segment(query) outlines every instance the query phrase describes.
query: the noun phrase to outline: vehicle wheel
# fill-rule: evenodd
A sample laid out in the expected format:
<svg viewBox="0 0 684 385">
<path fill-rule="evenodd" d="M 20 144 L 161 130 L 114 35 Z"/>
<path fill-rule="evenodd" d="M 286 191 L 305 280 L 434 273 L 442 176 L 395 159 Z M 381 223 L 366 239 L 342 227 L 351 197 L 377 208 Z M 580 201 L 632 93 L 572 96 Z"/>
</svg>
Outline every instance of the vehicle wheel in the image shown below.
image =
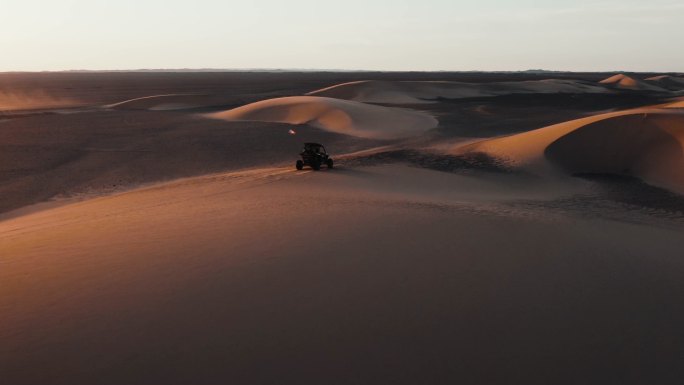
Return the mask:
<svg viewBox="0 0 684 385">
<path fill-rule="evenodd" d="M 297 160 L 296 163 L 296 169 L 298 170 L 302 170 L 304 165 L 303 166 L 303 161 L 299 160 Z"/>
<path fill-rule="evenodd" d="M 332 169 L 333 167 L 333 159 L 328 159 L 326 163 L 327 163 L 327 165 L 328 169 Z"/>
<path fill-rule="evenodd" d="M 311 165 L 312 169 L 316 171 L 320 170 L 320 163 L 318 162 L 313 162 Z"/>
</svg>

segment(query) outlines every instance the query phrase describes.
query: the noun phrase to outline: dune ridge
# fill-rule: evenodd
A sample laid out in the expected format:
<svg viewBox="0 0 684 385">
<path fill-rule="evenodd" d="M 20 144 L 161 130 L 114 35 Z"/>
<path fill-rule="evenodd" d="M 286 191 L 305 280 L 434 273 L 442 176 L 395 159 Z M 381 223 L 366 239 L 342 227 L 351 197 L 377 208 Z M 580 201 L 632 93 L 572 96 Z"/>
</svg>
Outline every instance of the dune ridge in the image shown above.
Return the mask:
<svg viewBox="0 0 684 385">
<path fill-rule="evenodd" d="M 675 91 L 684 90 L 684 78 L 675 77 L 668 75 L 659 75 L 661 76 L 656 76 L 645 79 L 646 81 L 664 88 Z"/>
<path fill-rule="evenodd" d="M 382 139 L 395 139 L 415 136 L 437 126 L 439 121 L 427 113 L 412 110 L 370 105 L 358 102 L 324 97 L 306 96 L 294 96 L 281 98 L 269 99 L 230 110 L 206 115 L 212 118 L 233 121 L 253 121 L 287 123 L 296 125 L 305 124 L 328 131 L 365 138 Z"/>
<path fill-rule="evenodd" d="M 515 135 L 486 140 L 458 148 L 456 152 L 481 152 L 500 159 L 515 167 L 539 174 L 557 173 L 558 169 L 571 174 L 612 174 L 633 176 L 655 185 L 680 193 L 684 193 L 684 113 L 676 110 L 643 108 L 598 115 L 562 123 Z"/>
<path fill-rule="evenodd" d="M 122 110 L 134 110 L 167 111 L 219 106 L 230 104 L 232 99 L 230 95 L 194 93 L 180 93 L 176 94 L 166 94 L 146 96 L 127 100 L 102 106 L 107 109 Z"/>
<path fill-rule="evenodd" d="M 606 88 L 579 81 L 549 79 L 536 81 L 521 81 L 482 83 L 469 83 L 445 81 L 359 81 L 340 84 L 308 93 L 307 95 L 329 97 L 371 103 L 400 104 L 409 104 L 432 103 L 441 98 L 450 99 L 457 99 L 479 97 L 488 97 L 512 94 L 527 93 L 603 93 L 608 92 Z"/>
<path fill-rule="evenodd" d="M 684 100 L 681 100 L 667 104 L 662 107 L 666 108 L 684 108 Z"/>
<path fill-rule="evenodd" d="M 624 74 L 616 74 L 599 82 L 599 84 L 603 84 L 607 86 L 619 89 L 633 90 L 648 91 L 666 91 L 662 87 L 639 80 Z"/>
</svg>

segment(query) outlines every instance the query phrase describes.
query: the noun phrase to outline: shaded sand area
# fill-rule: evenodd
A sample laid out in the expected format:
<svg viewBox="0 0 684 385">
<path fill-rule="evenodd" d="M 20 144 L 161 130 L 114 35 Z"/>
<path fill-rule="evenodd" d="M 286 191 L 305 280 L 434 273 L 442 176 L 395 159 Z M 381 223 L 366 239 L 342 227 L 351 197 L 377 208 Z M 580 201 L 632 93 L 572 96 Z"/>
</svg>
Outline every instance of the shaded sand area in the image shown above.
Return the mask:
<svg viewBox="0 0 684 385">
<path fill-rule="evenodd" d="M 0 86 L 27 94 L 39 92 L 60 101 L 0 105 L 0 384 L 211 384 L 220 383 L 383 384 L 579 384 L 678 384 L 682 376 L 684 305 L 684 116 L 677 74 L 532 74 L 331 73 L 153 74 L 0 74 Z M 294 163 L 303 141 L 322 142 L 335 158 L 335 170 L 294 170 Z"/>
<path fill-rule="evenodd" d="M 353 151 L 375 145 L 373 139 L 361 142 L 357 138 L 339 135 L 307 126 L 295 127 L 298 133 L 295 137 L 287 134 L 291 125 L 244 122 L 225 122 L 204 118 L 194 113 L 183 113 L 172 111 L 127 111 L 100 111 L 70 114 L 39 114 L 10 120 L 0 124 L 0 192 L 4 199 L 0 200 L 0 213 L 46 200 L 98 195 L 124 190 L 150 183 L 226 170 L 271 165 L 296 157 L 303 141 L 321 141 L 340 151 Z"/>
<path fill-rule="evenodd" d="M 575 383 L 589 377 L 598 382 L 670 382 L 679 377 L 684 310 L 679 300 L 684 280 L 682 222 L 668 220 L 651 226 L 597 218 L 581 218 L 581 205 L 568 214 L 563 208 L 514 204 L 523 197 L 549 202 L 586 187 L 581 181 L 563 187 L 520 182 L 510 175 L 460 175 L 397 165 L 348 168 L 326 172 L 296 172 L 288 169 L 268 169 L 193 179 L 49 210 L 0 223 L 2 265 L 0 305 L 3 373 L 10 383 L 168 383 L 213 383 L 218 379 L 254 383 L 438 383 L 457 381 L 468 383 Z"/>
<path fill-rule="evenodd" d="M 643 108 L 593 116 L 515 135 L 486 140 L 465 146 L 457 146 L 454 151 L 458 153 L 483 152 L 513 167 L 541 174 L 553 173 L 553 164 L 569 174 L 602 174 L 635 176 L 647 182 L 684 194 L 684 109 L 669 108 Z"/>
</svg>

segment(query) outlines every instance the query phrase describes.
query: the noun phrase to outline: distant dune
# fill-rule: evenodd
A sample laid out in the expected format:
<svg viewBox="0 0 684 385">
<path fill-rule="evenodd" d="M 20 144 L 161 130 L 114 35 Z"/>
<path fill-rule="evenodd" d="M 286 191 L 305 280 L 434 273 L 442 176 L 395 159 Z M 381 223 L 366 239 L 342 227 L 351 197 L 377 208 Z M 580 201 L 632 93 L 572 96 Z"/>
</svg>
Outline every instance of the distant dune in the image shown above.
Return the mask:
<svg viewBox="0 0 684 385">
<path fill-rule="evenodd" d="M 303 96 L 271 99 L 266 100 L 230 110 L 208 115 L 214 118 L 232 121 L 250 121 L 273 122 L 296 124 L 307 124 L 314 127 L 330 131 L 359 137 L 381 139 L 394 139 L 415 136 L 437 126 L 439 121 L 426 113 L 410 110 L 370 105 L 357 102 L 323 97 Z"/>
<path fill-rule="evenodd" d="M 656 85 L 651 84 L 634 78 L 623 74 L 617 74 L 601 81 L 598 83 L 608 86 L 620 89 L 634 90 L 645 91 L 665 91 L 664 89 Z"/>
<path fill-rule="evenodd" d="M 507 161 L 511 165 L 539 173 L 550 172 L 557 166 L 571 174 L 581 173 L 631 175 L 650 183 L 664 187 L 676 192 L 684 193 L 684 112 L 664 109 L 637 109 L 594 116 L 562 123 L 532 131 L 505 137 L 486 140 L 464 147 L 467 152 L 483 152 Z"/>
<path fill-rule="evenodd" d="M 155 95 L 136 98 L 103 106 L 106 108 L 120 110 L 150 110 L 154 111 L 177 110 L 225 106 L 233 103 L 234 95 L 212 94 L 194 94 L 175 94 Z"/>
<path fill-rule="evenodd" d="M 667 75 L 663 75 L 659 76 L 651 77 L 644 80 L 658 86 L 664 88 L 671 90 L 684 90 L 684 78 L 679 77 L 675 77 Z"/>
<path fill-rule="evenodd" d="M 42 90 L 33 90 L 27 91 L 25 90 L 15 91 L 2 88 L 0 83 L 0 112 L 5 111 L 27 110 L 47 108 L 59 108 L 72 106 L 77 103 L 73 98 L 65 97 L 56 97 Z"/>
<path fill-rule="evenodd" d="M 457 99 L 477 97 L 487 97 L 512 94 L 539 93 L 604 93 L 608 91 L 604 88 L 580 81 L 562 80 L 549 79 L 550 80 L 509 82 L 477 83 L 470 83 L 439 81 L 362 81 L 345 83 L 311 92 L 307 95 L 329 97 L 371 103 L 404 104 L 431 103 L 441 98 L 448 99 Z"/>
<path fill-rule="evenodd" d="M 206 95 L 194 94 L 169 94 L 165 95 L 155 95 L 137 98 L 116 103 L 104 106 L 105 108 L 127 110 L 165 110 L 186 109 L 196 107 L 201 105 L 197 103 L 197 97 L 207 96 Z"/>
</svg>

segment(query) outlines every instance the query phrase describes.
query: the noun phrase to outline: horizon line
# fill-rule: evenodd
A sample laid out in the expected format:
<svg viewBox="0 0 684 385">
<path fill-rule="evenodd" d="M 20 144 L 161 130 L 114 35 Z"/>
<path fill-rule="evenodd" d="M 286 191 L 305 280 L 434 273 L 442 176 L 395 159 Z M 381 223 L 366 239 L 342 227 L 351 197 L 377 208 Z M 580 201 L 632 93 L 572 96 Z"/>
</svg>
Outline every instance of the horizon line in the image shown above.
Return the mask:
<svg viewBox="0 0 684 385">
<path fill-rule="evenodd" d="M 684 71 L 642 71 L 620 70 L 558 70 L 536 69 L 514 70 L 386 70 L 354 69 L 310 68 L 209 68 L 148 68 L 126 69 L 75 69 L 53 70 L 16 70 L 0 71 L 0 74 L 25 73 L 124 73 L 159 72 L 178 73 L 183 72 L 190 73 L 213 72 L 261 72 L 266 73 L 289 72 L 309 72 L 313 73 L 320 72 L 343 73 L 636 73 L 649 74 L 653 73 L 666 74 L 684 74 Z"/>
</svg>

